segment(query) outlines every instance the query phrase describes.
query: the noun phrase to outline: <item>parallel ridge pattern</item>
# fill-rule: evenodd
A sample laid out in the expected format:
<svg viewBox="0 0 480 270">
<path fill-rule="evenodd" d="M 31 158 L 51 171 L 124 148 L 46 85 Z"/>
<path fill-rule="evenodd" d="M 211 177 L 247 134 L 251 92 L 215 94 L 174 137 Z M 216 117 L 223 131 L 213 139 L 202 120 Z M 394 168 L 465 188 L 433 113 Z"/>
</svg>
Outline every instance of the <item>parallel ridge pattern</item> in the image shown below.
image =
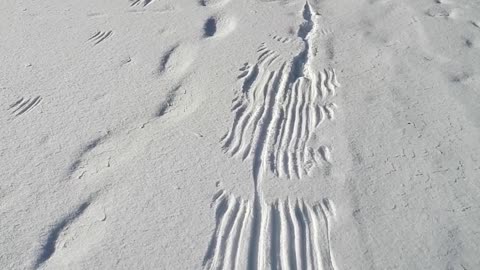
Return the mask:
<svg viewBox="0 0 480 270">
<path fill-rule="evenodd" d="M 32 98 L 24 99 L 26 98 L 21 98 L 9 106 L 9 110 L 11 110 L 11 113 L 16 116 L 19 116 L 25 113 L 34 109 L 42 100 L 43 99 L 39 96 L 34 97 L 36 98 Z"/>
<path fill-rule="evenodd" d="M 113 35 L 113 31 L 108 31 L 104 32 L 102 31 L 98 31 L 91 37 L 88 40 L 94 43 L 94 45 L 96 45 Z"/>
<path fill-rule="evenodd" d="M 204 269 L 244 269 L 249 268 L 244 264 L 248 259 L 250 241 L 255 241 L 251 237 L 253 230 L 259 231 L 259 241 L 255 269 L 316 269 L 331 270 L 335 269 L 335 264 L 330 251 L 330 226 L 335 214 L 330 201 L 326 199 L 319 203 L 312 206 L 303 200 L 289 201 L 277 201 L 269 205 L 265 204 L 261 207 L 259 228 L 251 228 L 254 209 L 251 202 L 242 200 L 220 191 L 215 197 L 213 202 L 216 206 L 216 225 L 203 264 Z"/>
<path fill-rule="evenodd" d="M 253 66 L 247 63 L 240 69 L 241 73 L 238 78 L 242 81 L 242 88 L 238 90 L 232 103 L 233 121 L 231 128 L 222 139 L 224 150 L 232 156 L 251 160 L 254 189 L 253 199 L 249 201 L 228 195 L 221 191 L 215 195 L 213 202 L 216 206 L 216 225 L 208 248 L 203 261 L 203 269 L 317 269 L 332 270 L 336 268 L 331 251 L 330 238 L 330 228 L 335 215 L 332 203 L 327 198 L 318 204 L 310 205 L 302 199 L 265 203 L 260 184 L 266 173 L 271 172 L 277 177 L 300 178 L 321 162 L 331 163 L 331 152 L 328 146 L 319 144 L 316 134 L 322 124 L 329 120 L 333 120 L 336 106 L 332 101 L 338 86 L 335 69 L 314 70 L 313 63 L 317 51 L 313 48 L 315 36 L 320 32 L 317 21 L 318 12 L 314 12 L 308 0 L 307 0 L 301 13 L 304 20 L 299 26 L 296 39 L 292 39 L 273 36 L 273 44 L 262 43 L 257 51 L 258 57 Z"/>
<path fill-rule="evenodd" d="M 234 117 L 232 126 L 222 140 L 225 151 L 233 156 L 237 156 L 243 159 L 252 158 L 256 159 L 255 155 L 261 155 L 262 165 L 277 176 L 291 178 L 295 177 L 300 178 L 309 171 L 313 164 L 318 164 L 322 159 L 329 162 L 322 153 L 321 149 L 329 151 L 327 146 L 323 146 L 318 149 L 313 149 L 309 143 L 314 134 L 325 120 L 334 118 L 334 110 L 336 106 L 331 100 L 335 95 L 336 89 L 339 85 L 336 78 L 336 73 L 334 69 L 330 69 L 300 77 L 291 83 L 290 80 L 295 69 L 293 62 L 283 62 L 279 70 L 270 71 L 269 67 L 274 64 L 279 56 L 275 51 L 269 50 L 262 45 L 259 50 L 258 63 L 250 67 L 246 66 L 239 70 L 243 73 L 238 77 L 243 80 L 242 90 L 238 92 L 233 101 L 232 110 Z M 265 144 L 262 153 L 257 153 L 259 139 Z"/>
<path fill-rule="evenodd" d="M 152 0 L 129 0 L 130 2 L 130 6 L 134 6 L 143 5 L 144 7 L 151 3 L 152 2 L 154 1 Z"/>
</svg>

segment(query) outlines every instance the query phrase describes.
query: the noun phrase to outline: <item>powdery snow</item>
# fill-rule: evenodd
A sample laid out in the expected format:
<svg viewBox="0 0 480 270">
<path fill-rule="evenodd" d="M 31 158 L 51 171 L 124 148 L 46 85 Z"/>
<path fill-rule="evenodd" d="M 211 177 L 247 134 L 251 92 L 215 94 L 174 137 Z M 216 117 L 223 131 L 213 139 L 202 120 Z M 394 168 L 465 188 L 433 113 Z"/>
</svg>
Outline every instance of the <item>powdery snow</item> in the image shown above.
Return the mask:
<svg viewBox="0 0 480 270">
<path fill-rule="evenodd" d="M 0 269 L 385 269 L 480 269 L 480 2 L 464 0 L 128 0 L 105 1 L 81 0 L 64 1 L 4 0 L 0 2 L 0 126 Z"/>
</svg>

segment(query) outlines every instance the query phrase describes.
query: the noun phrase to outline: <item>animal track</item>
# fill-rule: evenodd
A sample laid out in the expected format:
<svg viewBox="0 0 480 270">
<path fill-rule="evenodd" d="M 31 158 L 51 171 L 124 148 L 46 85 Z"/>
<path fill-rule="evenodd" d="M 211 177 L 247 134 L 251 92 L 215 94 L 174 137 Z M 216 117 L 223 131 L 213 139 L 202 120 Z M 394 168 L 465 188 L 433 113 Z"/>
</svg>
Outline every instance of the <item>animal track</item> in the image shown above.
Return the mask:
<svg viewBox="0 0 480 270">
<path fill-rule="evenodd" d="M 156 119 L 166 116 L 167 114 L 171 114 L 174 118 L 168 117 L 170 120 L 174 119 L 177 121 L 188 115 L 192 113 L 197 109 L 199 104 L 198 100 L 194 99 L 190 90 L 192 86 L 192 84 L 188 82 L 188 77 L 187 79 L 180 81 L 179 84 L 169 90 L 169 91 L 157 108 L 153 116 L 155 120 Z"/>
<path fill-rule="evenodd" d="M 196 57 L 198 48 L 194 46 L 187 44 L 179 43 L 181 44 L 176 44 L 171 47 L 161 56 L 159 65 L 158 69 L 154 73 L 161 75 L 176 77 L 181 77 L 186 71 L 190 66 Z"/>
<path fill-rule="evenodd" d="M 155 115 L 156 117 L 160 117 L 164 115 L 169 111 L 176 99 L 177 98 L 179 89 L 183 86 L 181 84 L 171 89 L 168 93 L 166 98 L 160 105 Z"/>
<path fill-rule="evenodd" d="M 71 224 L 81 216 L 84 212 L 91 204 L 91 199 L 81 204 L 75 209 L 70 213 L 62 219 L 55 225 L 53 227 L 48 234 L 44 244 L 42 245 L 42 249 L 39 254 L 34 265 L 34 269 L 37 269 L 48 260 L 49 260 L 51 256 L 55 253 L 58 239 L 61 233 Z"/>
<path fill-rule="evenodd" d="M 250 255 L 256 256 L 253 266 L 249 262 L 248 269 L 335 269 L 335 264 L 330 245 L 330 232 L 335 213 L 331 200 L 326 199 L 319 203 L 311 205 L 301 199 L 294 201 L 277 201 L 271 204 L 265 204 L 260 208 L 255 208 L 251 202 L 237 198 L 221 191 L 214 196 L 213 203 L 216 207 L 216 224 L 203 263 L 204 269 L 229 269 L 246 268 L 242 263 L 253 260 Z M 252 236 L 256 231 L 258 235 L 258 244 Z M 253 219 L 256 215 L 261 222 L 255 223 Z"/>
<path fill-rule="evenodd" d="M 172 46 L 161 58 L 158 70 L 154 73 L 164 76 L 168 76 L 168 80 L 177 81 L 177 84 L 167 92 L 166 96 L 154 112 L 153 117 L 157 118 L 163 116 L 169 112 L 175 107 L 183 107 L 183 113 L 190 112 L 196 108 L 194 105 L 195 101 L 191 100 L 191 95 L 187 94 L 187 87 L 184 86 L 185 80 L 188 80 L 188 76 L 184 76 L 190 66 L 195 59 L 197 53 L 198 47 L 180 43 Z"/>
<path fill-rule="evenodd" d="M 25 113 L 34 109 L 42 100 L 43 99 L 39 96 L 34 97 L 36 98 L 32 98 L 24 99 L 26 98 L 21 98 L 9 106 L 9 109 L 14 116 L 17 117 Z"/>
<path fill-rule="evenodd" d="M 109 137 L 111 135 L 109 131 L 106 134 L 99 137 L 90 142 L 85 146 L 83 148 L 79 153 L 77 158 L 72 163 L 69 167 L 67 176 L 69 178 L 74 174 L 81 168 L 82 164 L 85 160 L 85 157 L 97 147 L 106 141 Z M 78 178 L 80 178 L 84 175 L 82 173 L 78 175 Z"/>
<path fill-rule="evenodd" d="M 215 33 L 217 29 L 216 23 L 216 19 L 214 17 L 209 17 L 205 23 L 204 28 L 204 36 L 207 37 L 212 37 Z"/>
<path fill-rule="evenodd" d="M 159 69 L 159 73 L 162 74 L 166 69 L 169 63 L 169 61 L 171 57 L 174 53 L 178 47 L 180 45 L 176 44 L 178 45 L 175 45 L 166 52 L 163 56 L 160 63 Z"/>
<path fill-rule="evenodd" d="M 105 32 L 101 31 L 99 31 L 96 33 L 91 37 L 88 40 L 94 43 L 94 45 L 96 45 L 108 38 L 112 36 L 113 35 L 113 31 L 109 31 Z"/>
<path fill-rule="evenodd" d="M 205 38 L 216 37 L 221 37 L 225 36 L 229 34 L 235 29 L 236 25 L 235 19 L 230 17 L 219 14 L 216 15 L 211 17 L 210 17 L 205 21 L 203 29 L 204 31 L 203 37 Z"/>
</svg>

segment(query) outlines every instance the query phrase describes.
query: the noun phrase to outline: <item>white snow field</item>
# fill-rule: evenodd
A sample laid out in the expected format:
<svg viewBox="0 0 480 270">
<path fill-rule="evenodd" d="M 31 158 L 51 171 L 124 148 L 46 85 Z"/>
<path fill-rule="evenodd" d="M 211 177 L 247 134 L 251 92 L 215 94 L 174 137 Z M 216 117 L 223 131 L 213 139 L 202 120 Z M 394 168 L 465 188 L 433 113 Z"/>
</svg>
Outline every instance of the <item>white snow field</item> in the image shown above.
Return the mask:
<svg viewBox="0 0 480 270">
<path fill-rule="evenodd" d="M 0 11 L 0 269 L 267 269 L 378 270 L 391 269 L 480 270 L 480 0 L 63 0 L 1 0 Z"/>
</svg>

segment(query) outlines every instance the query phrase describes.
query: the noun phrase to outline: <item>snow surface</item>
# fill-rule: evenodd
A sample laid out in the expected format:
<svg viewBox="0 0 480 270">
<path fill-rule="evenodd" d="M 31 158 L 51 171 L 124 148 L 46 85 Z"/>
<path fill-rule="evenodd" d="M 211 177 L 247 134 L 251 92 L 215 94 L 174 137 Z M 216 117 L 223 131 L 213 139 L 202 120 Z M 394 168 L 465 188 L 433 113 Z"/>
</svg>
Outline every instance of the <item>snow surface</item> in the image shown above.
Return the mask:
<svg viewBox="0 0 480 270">
<path fill-rule="evenodd" d="M 480 269 L 480 18 L 480 1 L 470 0 L 118 0 L 107 1 L 81 0 L 1 0 L 0 5 L 0 143 L 0 269 L 462 269 Z"/>
</svg>

